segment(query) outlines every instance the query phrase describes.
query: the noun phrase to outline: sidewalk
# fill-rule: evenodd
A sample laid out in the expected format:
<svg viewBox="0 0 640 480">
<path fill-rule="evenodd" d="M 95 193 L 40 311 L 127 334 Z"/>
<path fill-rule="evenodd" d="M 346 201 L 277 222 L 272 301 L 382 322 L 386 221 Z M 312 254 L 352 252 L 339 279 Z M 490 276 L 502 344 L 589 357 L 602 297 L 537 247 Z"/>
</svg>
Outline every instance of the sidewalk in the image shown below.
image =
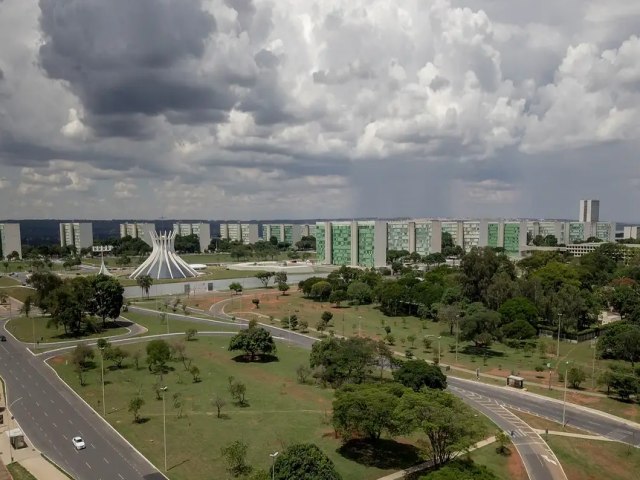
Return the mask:
<svg viewBox="0 0 640 480">
<path fill-rule="evenodd" d="M 431 467 L 431 463 L 432 462 L 428 461 L 407 469 L 401 470 L 380 478 L 377 480 L 401 480 L 405 478 L 409 475 L 420 472 L 427 469 Z M 473 446 L 468 450 L 470 452 L 474 450 L 478 449 L 495 442 L 495 436 L 492 436 L 483 440 L 479 442 Z M 458 454 L 454 454 L 454 458 L 460 455 L 460 451 Z"/>
<path fill-rule="evenodd" d="M 616 440 L 605 437 L 598 435 L 594 435 L 574 433 L 569 432 L 557 431 L 538 429 L 532 429 L 537 433 L 541 435 L 546 435 L 544 434 L 562 436 L 576 438 L 591 440 L 604 441 L 611 442 L 615 442 Z"/>
</svg>

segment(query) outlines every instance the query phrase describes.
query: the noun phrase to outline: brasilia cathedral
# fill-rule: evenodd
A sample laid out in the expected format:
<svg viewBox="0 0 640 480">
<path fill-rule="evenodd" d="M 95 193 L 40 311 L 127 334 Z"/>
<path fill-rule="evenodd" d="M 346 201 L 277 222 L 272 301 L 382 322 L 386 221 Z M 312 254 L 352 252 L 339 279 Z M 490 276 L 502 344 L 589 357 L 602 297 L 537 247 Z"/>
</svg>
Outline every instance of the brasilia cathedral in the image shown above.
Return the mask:
<svg viewBox="0 0 640 480">
<path fill-rule="evenodd" d="M 195 277 L 199 274 L 175 253 L 174 245 L 175 238 L 177 234 L 173 231 L 158 234 L 154 231 L 149 231 L 150 236 L 153 244 L 153 249 L 150 255 L 129 277 L 135 279 L 144 275 L 148 275 L 155 279 L 162 279 L 185 278 Z"/>
</svg>

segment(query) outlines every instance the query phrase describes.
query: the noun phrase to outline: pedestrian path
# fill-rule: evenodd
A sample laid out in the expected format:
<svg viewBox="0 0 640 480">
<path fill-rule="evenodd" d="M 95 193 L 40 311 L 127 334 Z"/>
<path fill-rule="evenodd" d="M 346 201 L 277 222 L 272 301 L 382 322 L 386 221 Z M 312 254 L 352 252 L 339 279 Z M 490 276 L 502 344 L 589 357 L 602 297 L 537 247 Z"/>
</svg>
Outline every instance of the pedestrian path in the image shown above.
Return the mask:
<svg viewBox="0 0 640 480">
<path fill-rule="evenodd" d="M 558 431 L 539 429 L 534 429 L 534 431 L 541 435 L 544 434 L 562 436 L 576 438 L 591 440 L 605 441 L 612 442 L 616 441 L 615 439 L 602 436 L 598 435 L 582 434 L 569 432 Z"/>
<path fill-rule="evenodd" d="M 377 480 L 400 480 L 404 479 L 408 476 L 425 470 L 432 466 L 432 462 L 428 461 L 407 469 L 401 470 L 380 478 Z M 494 443 L 496 440 L 494 435 L 485 439 L 477 443 L 468 450 L 468 452 L 478 449 L 490 444 Z M 459 452 L 454 454 L 454 458 L 463 454 L 467 452 Z"/>
</svg>

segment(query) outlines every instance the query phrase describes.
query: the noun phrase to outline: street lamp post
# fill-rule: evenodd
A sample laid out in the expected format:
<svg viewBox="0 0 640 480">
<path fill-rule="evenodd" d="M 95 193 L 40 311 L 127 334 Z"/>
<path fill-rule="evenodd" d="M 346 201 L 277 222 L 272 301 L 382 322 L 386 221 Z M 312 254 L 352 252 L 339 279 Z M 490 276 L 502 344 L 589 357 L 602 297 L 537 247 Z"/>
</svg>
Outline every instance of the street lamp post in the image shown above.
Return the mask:
<svg viewBox="0 0 640 480">
<path fill-rule="evenodd" d="M 456 337 L 455 354 L 455 358 L 456 364 L 458 361 L 458 349 L 459 329 L 459 315 L 456 315 Z"/>
<path fill-rule="evenodd" d="M 567 360 L 564 376 L 564 385 L 563 406 L 563 411 L 562 422 L 563 428 L 566 424 L 565 422 L 566 418 L 566 402 L 567 388 L 568 366 L 570 362 L 568 361 Z"/>
<path fill-rule="evenodd" d="M 9 435 L 10 445 L 9 445 L 11 464 L 14 460 L 13 455 L 13 446 L 11 443 L 11 431 L 13 415 L 11 412 L 11 407 L 22 399 L 24 397 L 20 397 L 10 403 L 7 409 L 9 412 Z"/>
<path fill-rule="evenodd" d="M 595 387 L 595 369 L 596 355 L 598 336 L 594 337 L 593 347 L 594 351 L 593 353 L 592 368 L 592 389 L 596 388 Z"/>
<path fill-rule="evenodd" d="M 272 480 L 276 479 L 275 478 L 275 460 L 279 453 L 278 451 L 268 455 L 272 458 Z"/>
<path fill-rule="evenodd" d="M 167 452 L 166 429 L 166 418 L 165 399 L 165 395 L 167 388 L 169 387 L 165 386 L 161 388 L 162 393 L 163 409 L 163 432 L 164 454 L 164 471 L 167 472 Z"/>
<path fill-rule="evenodd" d="M 104 370 L 104 346 L 103 346 L 98 349 L 100 349 L 101 357 L 101 369 L 102 391 L 102 397 L 103 413 L 103 417 L 106 417 L 105 395 L 105 391 Z"/>
<path fill-rule="evenodd" d="M 560 356 L 560 341 L 561 329 L 561 325 L 562 313 L 558 313 L 558 329 L 557 348 L 557 352 L 556 361 L 559 362 Z"/>
</svg>

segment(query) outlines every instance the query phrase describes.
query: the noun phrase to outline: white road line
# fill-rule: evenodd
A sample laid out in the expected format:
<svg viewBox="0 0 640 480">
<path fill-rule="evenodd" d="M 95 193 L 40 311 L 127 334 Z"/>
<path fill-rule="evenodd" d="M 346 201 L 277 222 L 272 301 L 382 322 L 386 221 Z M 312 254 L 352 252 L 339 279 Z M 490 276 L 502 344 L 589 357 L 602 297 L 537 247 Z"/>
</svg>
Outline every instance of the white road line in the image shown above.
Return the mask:
<svg viewBox="0 0 640 480">
<path fill-rule="evenodd" d="M 105 456 L 104 458 L 103 456 L 104 461 L 108 464 L 110 463 Z"/>
<path fill-rule="evenodd" d="M 86 467 L 89 467 L 89 469 L 93 469 L 92 468 L 89 464 L 90 463 L 86 462 L 84 463 L 88 466 Z"/>
</svg>

